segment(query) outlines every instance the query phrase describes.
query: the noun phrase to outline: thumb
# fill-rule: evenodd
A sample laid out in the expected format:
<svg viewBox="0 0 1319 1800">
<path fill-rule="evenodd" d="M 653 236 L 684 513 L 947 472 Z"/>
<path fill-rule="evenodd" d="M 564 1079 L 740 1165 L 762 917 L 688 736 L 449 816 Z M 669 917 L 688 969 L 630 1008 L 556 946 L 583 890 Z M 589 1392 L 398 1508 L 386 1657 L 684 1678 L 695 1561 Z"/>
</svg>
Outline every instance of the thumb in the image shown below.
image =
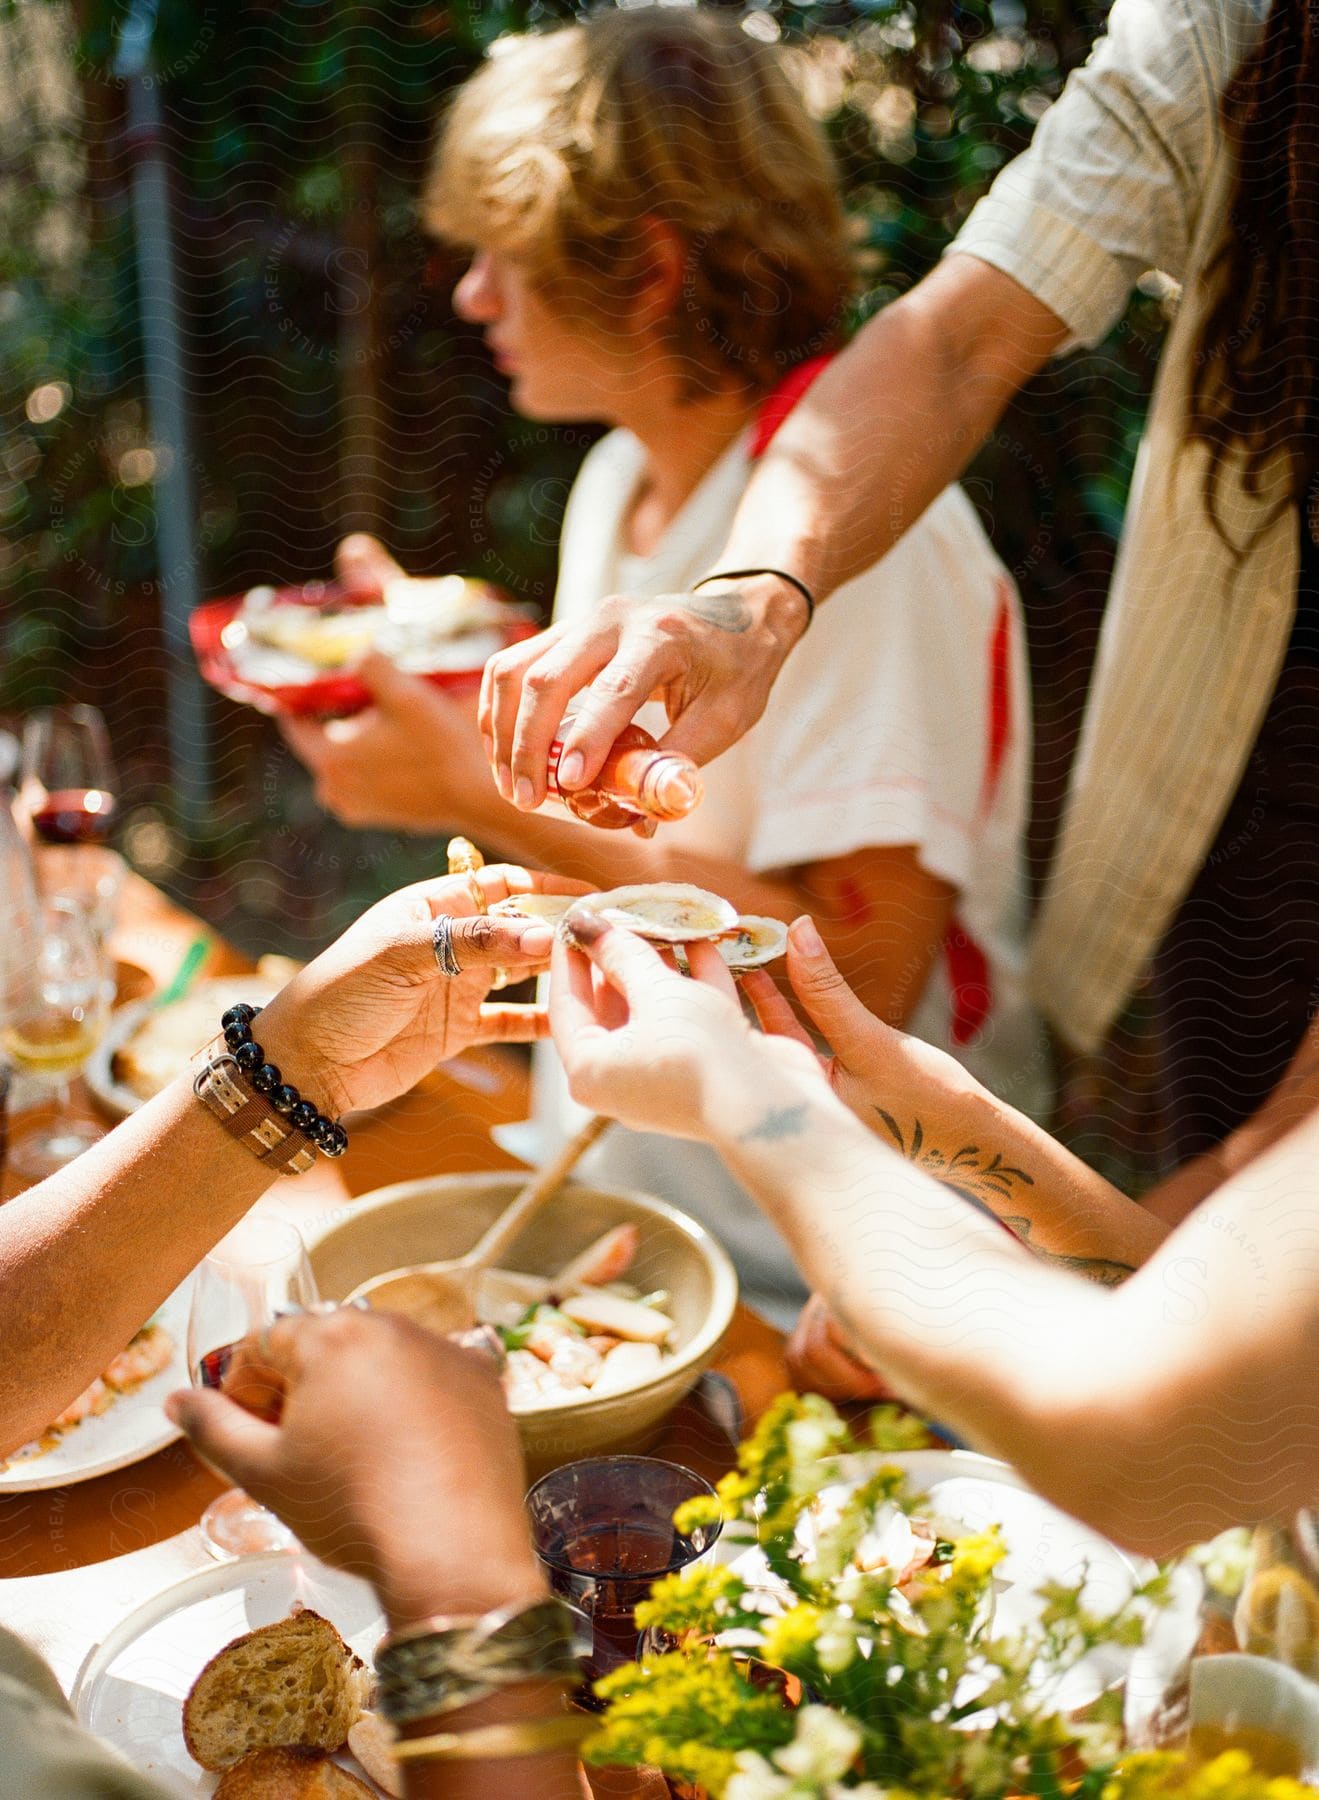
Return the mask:
<svg viewBox="0 0 1319 1800">
<path fill-rule="evenodd" d="M 811 918 L 804 916 L 794 921 L 789 930 L 788 971 L 790 982 L 802 1006 L 841 1062 L 852 1067 L 872 1061 L 883 1050 L 885 1033 L 890 1029 L 865 1008 L 838 970 Z"/>
<path fill-rule="evenodd" d="M 279 1427 L 261 1420 L 215 1390 L 183 1389 L 168 1395 L 165 1404 L 166 1415 L 180 1428 L 201 1456 L 249 1491 L 267 1481 L 271 1475 L 280 1435 Z"/>
<path fill-rule="evenodd" d="M 358 592 L 367 592 L 382 588 L 388 582 L 401 576 L 404 572 L 378 539 L 368 533 L 354 533 L 343 540 L 338 547 L 335 557 L 336 572 L 343 585 Z"/>
</svg>

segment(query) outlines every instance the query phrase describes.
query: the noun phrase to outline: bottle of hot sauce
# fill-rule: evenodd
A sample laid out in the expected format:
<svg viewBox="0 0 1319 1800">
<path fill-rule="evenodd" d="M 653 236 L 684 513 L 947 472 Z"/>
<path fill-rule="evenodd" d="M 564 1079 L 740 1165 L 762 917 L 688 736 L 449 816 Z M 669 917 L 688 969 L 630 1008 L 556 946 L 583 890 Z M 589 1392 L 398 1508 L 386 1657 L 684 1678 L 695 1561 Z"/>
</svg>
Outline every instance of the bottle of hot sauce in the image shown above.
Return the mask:
<svg viewBox="0 0 1319 1800">
<path fill-rule="evenodd" d="M 578 819 L 606 829 L 621 829 L 649 820 L 652 826 L 680 819 L 690 813 L 703 797 L 703 782 L 697 765 L 682 753 L 664 750 L 650 733 L 633 723 L 617 738 L 602 767 L 588 787 L 568 792 L 558 786 L 558 768 L 564 747 L 563 738 L 556 738 L 550 750 L 547 774 L 549 792 L 545 804 L 559 806 Z"/>
</svg>

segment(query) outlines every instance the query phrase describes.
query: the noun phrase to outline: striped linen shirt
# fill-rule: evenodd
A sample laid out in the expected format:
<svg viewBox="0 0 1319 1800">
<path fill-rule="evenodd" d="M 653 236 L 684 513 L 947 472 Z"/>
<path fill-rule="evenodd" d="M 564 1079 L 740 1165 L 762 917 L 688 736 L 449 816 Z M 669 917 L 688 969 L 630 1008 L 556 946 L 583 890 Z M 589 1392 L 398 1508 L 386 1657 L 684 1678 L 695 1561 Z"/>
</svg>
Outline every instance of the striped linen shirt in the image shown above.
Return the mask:
<svg viewBox="0 0 1319 1800">
<path fill-rule="evenodd" d="M 1188 382 L 1211 287 L 1204 271 L 1224 232 L 1233 168 L 1219 120 L 1219 99 L 1230 76 L 1260 40 L 1267 0 L 1115 0 L 1106 35 L 1041 122 L 1028 151 L 1005 169 L 950 247 L 1004 270 L 1058 315 L 1076 344 L 1094 345 L 1114 326 L 1141 274 L 1157 268 L 1183 283 L 1183 298 L 1163 354 L 1123 532 L 1058 849 L 1034 935 L 1030 982 L 1039 1004 L 1067 1040 L 1086 1050 L 1103 1041 L 1204 860 L 1238 784 L 1279 674 L 1295 609 L 1298 555 L 1294 509 L 1259 531 L 1287 487 L 1287 465 L 1274 461 L 1257 497 L 1245 493 L 1239 456 L 1228 457 L 1220 490 L 1219 513 L 1234 544 L 1252 546 L 1239 560 L 1215 530 L 1202 500 L 1206 449 L 1184 439 Z"/>
</svg>

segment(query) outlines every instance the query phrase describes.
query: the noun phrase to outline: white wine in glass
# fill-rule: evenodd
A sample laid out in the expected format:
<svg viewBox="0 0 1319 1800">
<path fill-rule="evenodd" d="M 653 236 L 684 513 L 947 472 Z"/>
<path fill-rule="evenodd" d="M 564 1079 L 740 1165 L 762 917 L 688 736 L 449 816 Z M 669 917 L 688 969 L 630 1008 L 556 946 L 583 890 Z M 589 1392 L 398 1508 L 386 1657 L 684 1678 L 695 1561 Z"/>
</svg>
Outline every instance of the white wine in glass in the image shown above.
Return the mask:
<svg viewBox="0 0 1319 1800">
<path fill-rule="evenodd" d="M 58 897 L 41 908 L 34 955 L 7 964 L 0 1002 L 0 1048 L 14 1068 L 52 1083 L 57 1114 L 52 1125 L 35 1127 L 14 1140 L 11 1159 L 15 1168 L 35 1181 L 64 1167 L 104 1134 L 93 1122 L 69 1117 L 68 1079 L 82 1068 L 104 1033 L 108 1009 L 103 958 L 81 908 Z"/>
</svg>

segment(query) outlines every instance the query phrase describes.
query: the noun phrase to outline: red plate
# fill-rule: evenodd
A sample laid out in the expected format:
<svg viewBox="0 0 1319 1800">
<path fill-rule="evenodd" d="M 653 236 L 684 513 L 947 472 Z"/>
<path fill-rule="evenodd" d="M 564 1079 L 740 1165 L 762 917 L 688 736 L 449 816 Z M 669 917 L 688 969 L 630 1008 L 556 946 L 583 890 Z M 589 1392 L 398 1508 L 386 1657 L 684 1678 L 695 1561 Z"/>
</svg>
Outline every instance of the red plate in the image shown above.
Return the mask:
<svg viewBox="0 0 1319 1800">
<path fill-rule="evenodd" d="M 254 680 L 238 672 L 222 634 L 242 607 L 243 596 L 232 596 L 202 604 L 189 618 L 189 633 L 201 674 L 210 685 L 226 696 L 269 715 L 344 717 L 360 711 L 370 703 L 370 692 L 351 670 L 323 674 L 302 682 L 275 685 Z M 468 667 L 427 672 L 422 679 L 449 693 L 472 693 L 480 686 L 484 665 L 483 661 Z M 513 616 L 504 628 L 504 647 L 536 634 L 539 627 L 528 618 Z M 301 590 L 280 590 L 280 598 L 295 599 Z"/>
</svg>

